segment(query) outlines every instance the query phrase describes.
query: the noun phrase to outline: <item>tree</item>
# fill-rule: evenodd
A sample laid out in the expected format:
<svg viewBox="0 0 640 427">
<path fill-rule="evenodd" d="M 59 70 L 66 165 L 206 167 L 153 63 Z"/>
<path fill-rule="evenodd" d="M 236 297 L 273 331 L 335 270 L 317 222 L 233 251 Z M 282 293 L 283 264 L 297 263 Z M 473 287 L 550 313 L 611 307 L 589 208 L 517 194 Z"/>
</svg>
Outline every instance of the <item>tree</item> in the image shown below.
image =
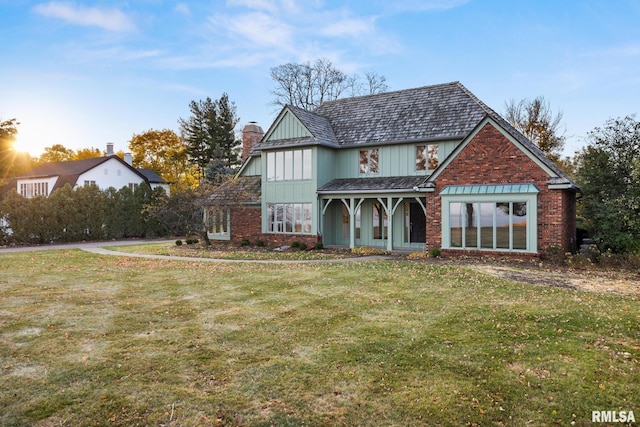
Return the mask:
<svg viewBox="0 0 640 427">
<path fill-rule="evenodd" d="M 213 101 L 209 98 L 197 102 L 193 100 L 190 104 L 191 116 L 187 120 L 179 119 L 182 137 L 185 143 L 187 153 L 191 162 L 197 165 L 201 177 L 204 177 L 207 165 L 215 159 L 228 168 L 232 170 L 239 164 L 238 148 L 241 142 L 236 139 L 234 130 L 239 120 L 236 114 L 235 104 L 229 100 L 228 96 L 225 92 L 219 100 Z"/>
<path fill-rule="evenodd" d="M 76 154 L 73 149 L 69 149 L 60 144 L 55 144 L 49 147 L 45 147 L 44 152 L 39 158 L 38 161 L 41 163 L 46 163 L 67 161 L 76 160 L 75 158 Z"/>
<path fill-rule="evenodd" d="M 19 124 L 15 118 L 14 119 L 4 120 L 0 119 L 0 185 L 3 180 L 11 176 L 15 160 L 15 152 L 14 145 L 17 133 L 17 125 Z"/>
<path fill-rule="evenodd" d="M 105 155 L 103 151 L 97 148 L 92 147 L 90 148 L 82 148 L 77 150 L 73 156 L 73 160 L 80 160 L 92 158 L 101 157 Z"/>
<path fill-rule="evenodd" d="M 577 156 L 577 180 L 583 196 L 579 199 L 579 213 L 585 226 L 602 249 L 620 253 L 628 252 L 632 253 L 640 251 L 640 123 L 632 116 L 608 120 L 603 128 L 595 128 L 588 136 L 589 143 Z"/>
<path fill-rule="evenodd" d="M 505 104 L 506 109 L 505 118 L 509 123 L 540 148 L 543 153 L 553 161 L 557 162 L 560 158 L 564 145 L 566 137 L 560 133 L 560 126 L 563 115 L 561 111 L 554 115 L 548 102 L 546 102 L 543 96 L 539 96 L 532 100 L 524 99 L 517 103 L 513 100 Z"/>
<path fill-rule="evenodd" d="M 134 134 L 128 146 L 132 153 L 133 167 L 150 169 L 159 174 L 162 178 L 171 183 L 171 193 L 193 187 L 197 182 L 196 171 L 188 159 L 187 149 L 181 138 L 173 131 L 168 129 L 158 130 L 152 129 L 141 134 Z"/>
<path fill-rule="evenodd" d="M 349 91 L 349 96 L 356 96 L 381 93 L 387 91 L 386 79 L 372 72 L 365 73 L 366 84 L 362 84 L 358 75 L 349 76 L 345 73 L 334 67 L 330 60 L 323 58 L 317 60 L 313 63 L 289 63 L 271 68 L 271 77 L 277 85 L 271 92 L 275 97 L 273 104 L 278 106 L 293 105 L 310 111 L 316 108 L 325 101 L 331 101 L 339 98 Z"/>
</svg>

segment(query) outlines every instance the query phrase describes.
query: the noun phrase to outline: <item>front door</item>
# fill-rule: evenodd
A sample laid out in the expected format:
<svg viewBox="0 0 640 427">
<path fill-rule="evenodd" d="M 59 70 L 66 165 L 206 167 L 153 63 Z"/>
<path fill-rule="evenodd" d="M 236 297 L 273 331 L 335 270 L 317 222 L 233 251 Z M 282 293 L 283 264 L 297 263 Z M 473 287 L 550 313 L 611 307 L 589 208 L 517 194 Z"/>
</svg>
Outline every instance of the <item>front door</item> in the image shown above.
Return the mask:
<svg viewBox="0 0 640 427">
<path fill-rule="evenodd" d="M 426 243 L 426 217 L 421 205 L 415 202 L 410 204 L 410 243 Z"/>
</svg>

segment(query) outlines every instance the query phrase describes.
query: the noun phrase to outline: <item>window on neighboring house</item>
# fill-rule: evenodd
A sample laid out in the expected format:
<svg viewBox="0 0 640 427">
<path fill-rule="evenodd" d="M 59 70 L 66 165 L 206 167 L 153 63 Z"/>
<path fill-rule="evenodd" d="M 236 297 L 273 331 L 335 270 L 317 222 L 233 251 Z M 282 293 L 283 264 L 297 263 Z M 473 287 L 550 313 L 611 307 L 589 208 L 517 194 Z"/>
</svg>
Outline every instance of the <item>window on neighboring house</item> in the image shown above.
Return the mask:
<svg viewBox="0 0 640 427">
<path fill-rule="evenodd" d="M 20 193 L 23 197 L 30 198 L 38 196 L 48 196 L 48 182 L 32 182 L 28 183 L 20 183 Z"/>
<path fill-rule="evenodd" d="M 267 153 L 267 181 L 300 180 L 307 180 L 312 178 L 312 149 L 302 149 L 300 150 L 293 150 L 270 152 Z"/>
<path fill-rule="evenodd" d="M 267 231 L 271 233 L 310 234 L 312 229 L 311 225 L 312 219 L 312 203 L 292 203 L 290 204 L 267 204 Z"/>
<path fill-rule="evenodd" d="M 527 229 L 529 225 L 529 221 L 526 202 L 518 201 L 510 202 L 450 202 L 449 207 L 449 232 L 450 244 L 452 248 L 520 250 L 528 250 Z"/>
<path fill-rule="evenodd" d="M 84 186 L 95 185 L 96 185 L 96 181 L 94 180 L 85 180 L 84 182 Z"/>
<path fill-rule="evenodd" d="M 373 239 L 385 239 L 388 235 L 388 220 L 386 212 L 382 204 L 378 202 L 374 204 L 373 211 Z"/>
<path fill-rule="evenodd" d="M 105 168 L 104 171 L 104 175 L 108 175 L 108 168 Z"/>
<path fill-rule="evenodd" d="M 377 148 L 376 149 L 360 150 L 359 155 L 359 170 L 360 174 L 374 174 L 379 172 L 379 152 Z"/>
<path fill-rule="evenodd" d="M 129 183 L 128 186 L 131 191 L 135 191 L 138 187 L 139 184 L 137 183 Z"/>
<path fill-rule="evenodd" d="M 438 166 L 439 163 L 438 158 L 438 144 L 430 144 L 428 145 L 420 145 L 416 146 L 416 171 L 420 171 L 435 170 Z"/>
</svg>

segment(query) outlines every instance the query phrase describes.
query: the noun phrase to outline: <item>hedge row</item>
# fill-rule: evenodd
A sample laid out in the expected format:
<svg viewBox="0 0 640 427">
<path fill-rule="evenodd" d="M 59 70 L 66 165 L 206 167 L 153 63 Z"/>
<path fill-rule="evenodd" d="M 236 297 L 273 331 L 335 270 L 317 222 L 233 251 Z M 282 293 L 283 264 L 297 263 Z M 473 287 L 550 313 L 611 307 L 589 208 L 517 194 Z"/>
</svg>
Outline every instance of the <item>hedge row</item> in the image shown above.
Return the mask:
<svg viewBox="0 0 640 427">
<path fill-rule="evenodd" d="M 84 186 L 73 189 L 69 184 L 53 192 L 49 197 L 40 196 L 28 199 L 12 191 L 0 203 L 0 244 L 26 244 L 60 242 L 67 242 L 135 237 L 154 237 L 163 233 L 158 221 L 150 216 L 147 208 L 154 205 L 163 193 L 161 189 L 153 190 L 146 184 L 140 185 L 133 191 L 127 187 L 117 190 L 113 188 L 101 190 L 96 186 Z"/>
</svg>

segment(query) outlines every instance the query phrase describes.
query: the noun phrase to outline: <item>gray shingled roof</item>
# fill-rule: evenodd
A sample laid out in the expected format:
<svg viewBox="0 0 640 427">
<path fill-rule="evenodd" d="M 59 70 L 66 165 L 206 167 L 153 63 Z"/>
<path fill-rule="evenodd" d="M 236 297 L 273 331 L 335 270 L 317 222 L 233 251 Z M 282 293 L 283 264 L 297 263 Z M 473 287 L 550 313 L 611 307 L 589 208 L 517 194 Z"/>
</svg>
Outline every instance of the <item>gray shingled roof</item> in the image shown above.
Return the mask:
<svg viewBox="0 0 640 427">
<path fill-rule="evenodd" d="M 413 191 L 414 187 L 420 187 L 426 180 L 425 176 L 402 176 L 400 177 L 384 177 L 362 178 L 340 179 L 335 179 L 329 182 L 318 189 L 318 194 L 358 192 L 377 191 L 383 192 L 394 190 Z"/>
<path fill-rule="evenodd" d="M 284 147 L 293 145 L 297 146 L 310 145 L 322 145 L 335 148 L 339 148 L 339 146 L 334 133 L 332 127 L 327 118 L 295 106 L 289 105 L 285 107 L 309 130 L 313 137 L 279 140 L 275 140 L 263 141 L 254 148 L 257 150 L 265 148 Z"/>
<path fill-rule="evenodd" d="M 218 186 L 208 198 L 208 205 L 224 205 L 241 203 L 242 204 L 255 204 L 260 202 L 261 196 L 261 176 L 240 176 L 222 183 Z"/>
<path fill-rule="evenodd" d="M 341 99 L 324 103 L 313 112 L 328 119 L 340 145 L 350 145 L 368 143 L 385 143 L 428 140 L 462 139 L 488 114 L 484 104 L 478 103 L 459 82 L 449 83 L 359 97 Z"/>
</svg>

